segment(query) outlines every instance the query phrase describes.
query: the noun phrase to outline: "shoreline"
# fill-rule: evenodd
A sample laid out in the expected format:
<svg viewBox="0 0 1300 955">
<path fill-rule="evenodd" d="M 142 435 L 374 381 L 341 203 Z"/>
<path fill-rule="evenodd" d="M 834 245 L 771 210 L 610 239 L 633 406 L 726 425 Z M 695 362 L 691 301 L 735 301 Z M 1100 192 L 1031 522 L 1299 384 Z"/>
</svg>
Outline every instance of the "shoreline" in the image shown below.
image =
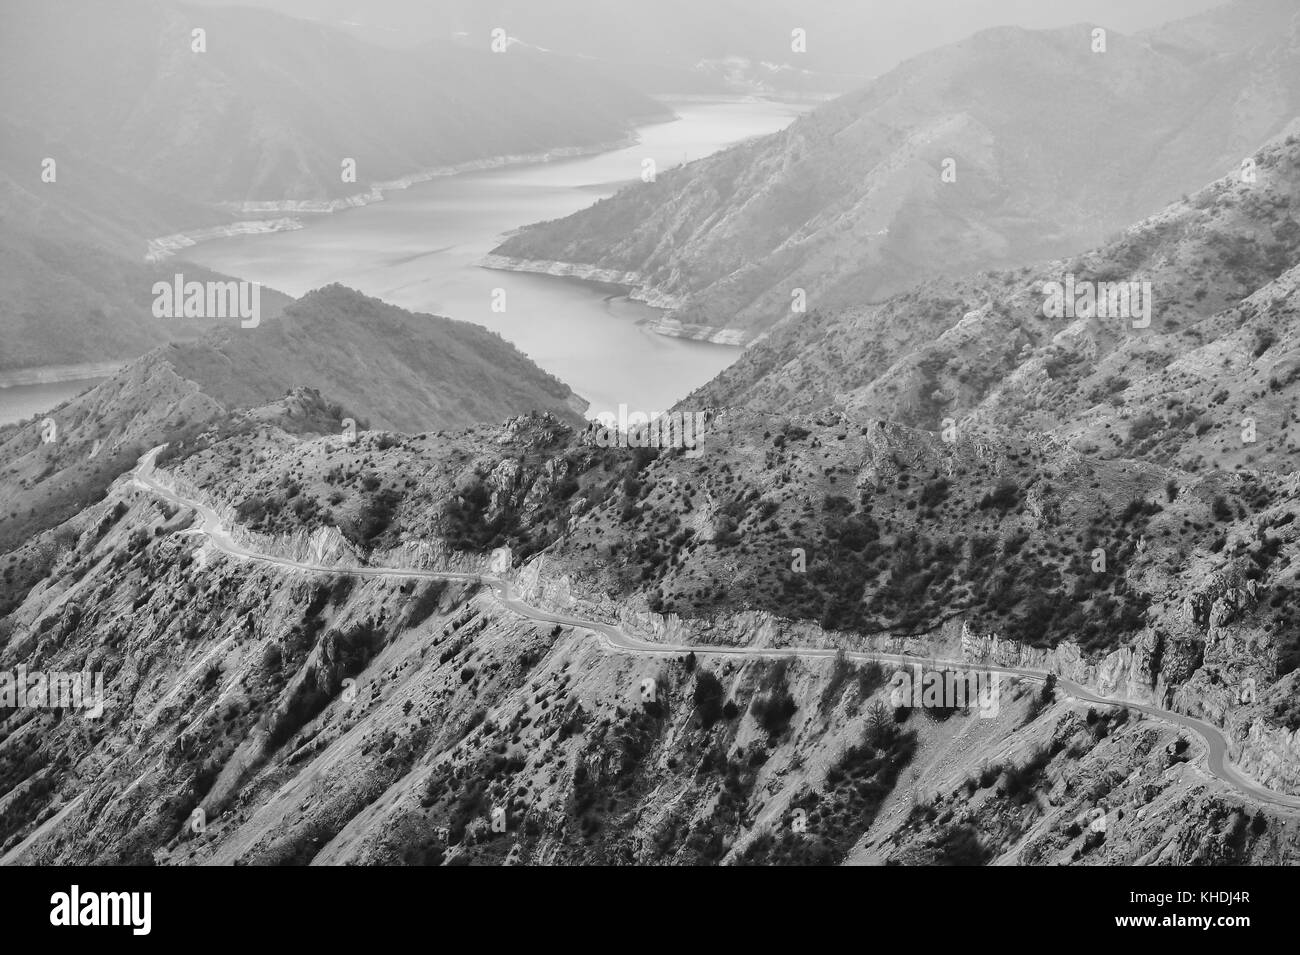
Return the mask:
<svg viewBox="0 0 1300 955">
<path fill-rule="evenodd" d="M 104 362 L 58 365 L 35 366 L 0 372 L 0 389 L 15 387 L 63 383 L 82 380 L 112 377 L 129 363 L 128 361 L 110 361 Z"/>
<path fill-rule="evenodd" d="M 539 152 L 498 155 L 419 171 L 396 179 L 372 183 L 368 189 L 345 197 L 325 200 L 274 200 L 230 202 L 219 203 L 216 207 L 236 215 L 280 215 L 276 218 L 238 220 L 227 225 L 184 231 L 150 239 L 144 261 L 156 263 L 205 241 L 244 235 L 255 235 L 303 229 L 307 226 L 294 215 L 327 215 L 384 201 L 385 192 L 407 188 L 436 179 L 515 166 L 533 165 L 584 157 L 631 147 L 642 141 L 635 129 L 620 139 L 584 146 L 565 146 Z M 671 115 L 661 122 L 671 122 L 676 117 Z M 638 125 L 651 125 L 647 120 Z"/>
<path fill-rule="evenodd" d="M 483 268 L 504 271 L 538 274 L 612 285 L 625 289 L 630 300 L 669 313 L 683 305 L 685 299 L 649 284 L 642 273 L 635 271 L 622 271 L 578 263 L 520 258 L 491 253 L 476 263 Z M 746 347 L 752 343 L 746 330 L 684 323 L 667 314 L 645 323 L 649 330 L 663 336 L 733 347 Z"/>
</svg>

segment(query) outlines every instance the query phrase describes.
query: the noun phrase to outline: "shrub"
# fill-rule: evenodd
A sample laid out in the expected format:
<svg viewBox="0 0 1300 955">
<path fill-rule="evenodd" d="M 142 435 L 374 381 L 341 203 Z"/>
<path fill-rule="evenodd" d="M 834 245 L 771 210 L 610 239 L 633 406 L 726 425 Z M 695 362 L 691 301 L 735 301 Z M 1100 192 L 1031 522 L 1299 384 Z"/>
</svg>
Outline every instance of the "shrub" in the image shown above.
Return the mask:
<svg viewBox="0 0 1300 955">
<path fill-rule="evenodd" d="M 795 701 L 783 685 L 755 698 L 751 705 L 750 711 L 760 726 L 772 737 L 778 736 L 787 729 L 791 718 L 797 709 Z"/>
<path fill-rule="evenodd" d="M 701 668 L 696 675 L 693 696 L 693 700 L 702 725 L 707 729 L 717 722 L 722 715 L 724 692 L 721 682 L 714 674 Z"/>
</svg>

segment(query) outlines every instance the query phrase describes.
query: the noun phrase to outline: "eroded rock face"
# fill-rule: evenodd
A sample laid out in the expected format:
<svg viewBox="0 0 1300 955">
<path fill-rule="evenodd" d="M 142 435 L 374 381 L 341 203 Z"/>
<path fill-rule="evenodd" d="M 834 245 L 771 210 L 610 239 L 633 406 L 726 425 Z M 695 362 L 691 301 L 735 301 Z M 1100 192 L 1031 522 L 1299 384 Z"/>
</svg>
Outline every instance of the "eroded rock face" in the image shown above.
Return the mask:
<svg viewBox="0 0 1300 955">
<path fill-rule="evenodd" d="M 110 679 L 102 731 L 40 713 L 19 714 L 0 743 L 0 766 L 38 767 L 26 776 L 0 779 L 0 852 L 40 861 L 409 861 L 734 861 L 787 850 L 764 836 L 800 807 L 833 825 L 826 858 L 920 861 L 959 826 L 974 826 L 992 858 L 1023 862 L 1258 861 L 1293 848 L 1250 808 L 1242 837 L 1237 795 L 1207 773 L 1201 745 L 1164 722 L 1006 682 L 998 713 L 911 714 L 869 806 L 838 785 L 843 761 L 893 709 L 880 672 L 826 656 L 789 662 L 708 653 L 708 647 L 846 649 L 1010 666 L 1059 674 L 1109 697 L 1195 714 L 1223 726 L 1239 768 L 1281 788 L 1295 785 L 1295 732 L 1277 708 L 1295 689 L 1277 678 L 1277 578 L 1265 558 L 1296 543 L 1279 486 L 1194 479 L 1124 460 L 1097 465 L 1056 441 L 1029 448 L 966 432 L 956 440 L 834 411 L 803 419 L 730 410 L 711 418 L 712 460 L 595 453 L 553 417 L 529 416 L 457 435 L 365 436 L 353 445 L 265 428 L 195 454 L 171 472 L 171 486 L 212 506 L 235 544 L 320 571 L 242 560 L 198 535 L 193 516 L 125 483 L 40 544 L 50 569 L 6 623 L 0 670 L 20 661 L 66 671 L 94 665 Z M 1059 602 L 1094 606 L 1140 592 L 1120 631 L 1081 640 L 1009 626 L 981 594 L 931 578 L 906 629 L 887 613 L 820 625 L 825 593 L 795 583 L 790 546 L 805 546 L 823 581 L 873 548 L 840 596 L 851 606 L 917 577 L 919 567 L 1008 568 L 1016 539 L 1027 573 L 1008 585 L 1021 600 L 1047 587 Z M 541 611 L 616 624 L 652 652 L 631 654 L 594 633 L 525 618 L 473 583 L 366 578 L 346 573 L 360 566 L 449 570 L 509 577 L 514 593 Z M 1022 771 L 1033 777 L 1048 818 L 1028 842 L 1016 827 L 1013 788 Z M 1217 494 L 1232 495 L 1221 552 L 1199 548 L 1180 529 L 1209 519 Z M 1107 570 L 1088 573 L 1088 525 L 1109 529 Z M 279 495 L 278 519 L 240 527 L 241 505 Z M 394 502 L 382 531 L 358 535 L 358 520 L 377 499 Z M 981 558 L 953 539 L 975 521 L 988 536 Z M 894 554 L 930 533 L 911 569 Z M 202 839 L 185 821 L 198 808 L 208 820 Z M 911 808 L 935 797 L 944 803 L 933 819 Z M 505 837 L 491 822 L 502 806 L 509 820 Z M 790 585 L 800 599 L 765 600 Z M 1003 768 L 984 784 L 982 763 Z"/>
<path fill-rule="evenodd" d="M 1234 567 L 1227 572 L 1217 575 L 1204 587 L 1186 597 L 1184 604 L 1184 619 L 1192 625 L 1212 633 L 1219 628 L 1231 623 L 1255 606 L 1257 598 L 1257 584 L 1255 580 L 1245 578 L 1240 570 Z"/>
<path fill-rule="evenodd" d="M 480 862 L 735 861 L 774 852 L 763 834 L 786 826 L 795 807 L 809 807 L 834 832 L 830 860 L 920 861 L 951 825 L 976 827 L 992 861 L 1045 862 L 1260 861 L 1294 852 L 1267 812 L 1240 837 L 1238 799 L 1204 773 L 1197 741 L 1184 762 L 1169 762 L 1178 733 L 1160 721 L 1124 722 L 1108 707 L 1093 715 L 1063 698 L 1034 705 L 1039 688 L 1004 683 L 993 719 L 971 711 L 932 721 L 913 713 L 900 729 L 918 740 L 879 801 L 839 817 L 817 793 L 869 730 L 874 705 L 889 703 L 882 674 L 871 678 L 828 658 L 793 662 L 709 657 L 706 645 L 847 647 L 1050 669 L 1111 695 L 1150 701 L 1195 667 L 1201 640 L 1153 626 L 1128 644 L 1090 662 L 1073 643 L 1035 650 L 951 619 L 930 633 L 901 638 L 832 632 L 756 609 L 694 618 L 653 612 L 644 599 L 603 594 L 567 560 L 542 552 L 508 572 L 516 594 L 539 608 L 614 623 L 647 642 L 701 645 L 697 656 L 625 654 L 578 630 L 527 621 L 469 584 L 348 578 L 345 562 L 357 559 L 330 528 L 282 537 L 236 534 L 270 553 L 316 557 L 339 572 L 315 574 L 234 559 L 181 532 L 187 520 L 123 485 L 124 514 L 112 499 L 85 514 L 65 565 L 89 568 L 32 592 L 0 657 L 0 667 L 22 658 L 56 670 L 95 666 L 108 676 L 109 705 L 92 738 L 74 718 L 28 714 L 0 747 L 29 746 L 51 757 L 37 776 L 6 789 L 1 850 L 11 859 L 38 862 L 438 862 L 461 856 Z M 1028 843 L 1016 833 L 1001 782 L 978 784 L 986 765 L 1032 765 L 1039 746 L 1054 753 L 1038 771 L 1050 819 Z M 1281 785 L 1293 783 L 1294 733 L 1282 738 L 1258 721 L 1246 727 L 1239 763 Z M 432 540 L 412 540 L 365 557 L 374 566 L 484 569 L 489 556 L 453 551 Z M 733 714 L 701 726 L 695 692 L 701 671 L 716 675 Z M 765 731 L 751 709 L 779 691 L 795 706 L 786 727 Z M 1220 626 L 1214 665 L 1226 666 L 1247 641 L 1240 623 Z M 914 805 L 939 796 L 951 821 L 915 815 Z M 727 779 L 732 802 L 720 813 L 719 788 Z M 197 810 L 204 815 L 202 835 L 190 824 Z"/>
</svg>

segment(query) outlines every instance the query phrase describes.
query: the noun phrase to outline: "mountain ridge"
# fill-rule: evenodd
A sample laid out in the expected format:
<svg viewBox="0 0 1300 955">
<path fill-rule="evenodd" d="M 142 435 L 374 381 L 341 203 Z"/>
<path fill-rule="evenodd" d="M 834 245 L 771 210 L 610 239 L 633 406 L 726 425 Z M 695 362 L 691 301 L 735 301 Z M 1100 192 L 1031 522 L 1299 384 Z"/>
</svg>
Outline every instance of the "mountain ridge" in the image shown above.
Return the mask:
<svg viewBox="0 0 1300 955">
<path fill-rule="evenodd" d="M 1237 6 L 1259 15 L 1243 36 L 1244 52 L 1189 47 L 1196 34 L 1184 21 L 1176 34 L 1183 44 L 1152 45 L 1156 30 L 1136 38 L 1110 33 L 1105 53 L 1092 53 L 1090 30 L 996 28 L 910 60 L 866 86 L 804 115 L 781 132 L 666 173 L 650 184 L 638 184 L 565 219 L 538 224 L 508 238 L 493 253 L 518 260 L 569 263 L 643 276 L 636 295 L 671 308 L 656 330 L 697 339 L 754 341 L 802 300 L 808 309 L 882 300 L 932 275 L 958 275 L 1050 255 L 1073 254 L 1235 167 L 1294 118 L 1299 105 L 1300 30 L 1292 10 L 1271 0 L 1238 0 Z M 1264 26 L 1271 24 L 1265 47 L 1248 46 Z"/>
</svg>

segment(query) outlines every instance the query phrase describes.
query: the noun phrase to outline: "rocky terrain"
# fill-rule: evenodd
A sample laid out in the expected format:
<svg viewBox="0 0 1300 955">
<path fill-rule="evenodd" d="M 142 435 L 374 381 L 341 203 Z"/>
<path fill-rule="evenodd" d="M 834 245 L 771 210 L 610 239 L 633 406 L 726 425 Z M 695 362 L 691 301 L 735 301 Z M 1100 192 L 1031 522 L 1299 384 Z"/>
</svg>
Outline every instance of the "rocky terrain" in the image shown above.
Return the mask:
<svg viewBox="0 0 1300 955">
<path fill-rule="evenodd" d="M 939 431 L 946 427 L 995 434 L 1055 433 L 1086 454 L 1174 463 L 1185 469 L 1248 467 L 1287 472 L 1294 468 L 1297 387 L 1296 264 L 1300 259 L 1300 134 L 1279 137 L 1251 158 L 1255 171 L 1247 182 L 1238 174 L 1214 182 L 1082 256 L 950 281 L 933 281 L 878 305 L 789 317 L 717 378 L 682 403 L 809 411 L 828 407 Z M 1089 283 L 1148 283 L 1149 317 L 1047 317 L 1045 286 L 1069 278 L 1081 288 Z M 1254 434 L 1242 434 L 1245 420 L 1254 421 Z"/>
<path fill-rule="evenodd" d="M 530 540 L 619 520 L 610 512 L 634 475 L 647 484 L 646 513 L 681 513 L 659 500 L 688 460 L 672 452 L 638 469 L 629 450 L 591 450 L 554 418 L 520 418 L 506 427 L 406 437 L 367 433 L 354 444 L 290 434 L 266 415 L 255 429 L 161 461 L 178 483 L 222 505 L 261 552 L 304 553 L 292 539 L 314 527 L 316 573 L 232 559 L 192 533 L 195 513 L 121 480 L 106 498 L 62 526 L 51 572 L 6 619 L 3 664 L 106 671 L 109 698 L 102 718 L 34 710 L 9 711 L 3 748 L 4 858 L 32 862 L 519 864 L 549 862 L 736 864 L 1269 863 L 1295 858 L 1294 811 L 1254 803 L 1207 773 L 1201 740 L 1119 706 L 1089 707 L 1040 684 L 1005 681 L 992 719 L 971 710 L 895 708 L 888 665 L 711 657 L 708 646 L 847 645 L 946 655 L 945 639 L 973 657 L 1028 651 L 951 622 L 905 634 L 838 631 L 752 607 L 700 604 L 679 614 L 650 609 L 650 585 L 575 535 L 522 560 Z M 1203 683 L 1188 699 L 1226 701 L 1220 716 L 1233 730 L 1235 756 L 1247 766 L 1259 751 L 1250 737 L 1281 733 L 1266 726 L 1295 689 L 1259 661 L 1275 645 L 1257 572 L 1235 575 L 1226 556 L 1117 649 L 1074 647 L 1061 630 L 1038 651 L 1069 674 L 1133 700 L 1165 699 Z M 699 653 L 630 654 L 608 649 L 587 630 L 536 624 L 467 582 L 353 578 L 347 571 L 359 555 L 378 566 L 473 568 L 501 541 L 519 544 L 513 576 L 527 600 L 604 620 L 613 616 L 652 640 L 698 640 Z M 1155 558 L 1142 551 L 1117 559 L 1115 575 L 1152 590 Z M 790 456 L 816 462 L 838 432 L 812 421 Z M 699 526 L 729 526 L 712 496 L 728 477 L 700 480 Z M 1243 707 L 1236 690 L 1247 666 L 1260 676 L 1260 698 Z M 726 547 L 713 539 L 674 559 L 703 566 Z M 622 551 L 617 528 L 605 538 L 610 552 Z M 601 593 L 600 574 L 626 590 Z M 1280 545 L 1289 564 L 1296 541 Z M 1047 521 L 1036 507 L 1021 517 Z"/>
<path fill-rule="evenodd" d="M 809 313 L 752 323 L 759 299 L 727 298 L 726 312 L 765 336 L 674 413 L 700 414 L 705 428 L 694 448 L 649 440 L 648 431 L 611 441 L 570 390 L 487 331 L 397 309 L 337 285 L 254 327 L 163 345 L 51 414 L 0 430 L 0 673 L 97 673 L 104 677 L 103 711 L 5 704 L 0 708 L 0 862 L 30 864 L 1294 865 L 1300 859 L 1300 134 L 1278 118 L 1293 113 L 1291 10 L 1256 0 L 1140 38 L 1112 35 L 1107 61 L 1074 50 L 1079 32 L 992 31 L 917 60 L 776 137 L 729 152 L 592 209 L 589 224 L 646 201 L 647 225 L 606 262 L 573 257 L 572 267 L 652 274 L 662 266 L 685 295 L 730 278 L 690 272 L 678 253 L 720 225 L 719 208 L 773 227 L 728 233 L 737 256 L 843 278 L 844 308 L 813 299 Z M 960 209 L 894 193 L 901 219 L 874 219 L 880 197 L 866 189 L 823 217 L 814 195 L 867 168 L 818 157 L 878 148 L 891 183 L 915 181 L 897 155 L 922 155 L 896 115 L 925 116 L 985 147 L 974 165 L 1060 197 L 1076 233 L 990 192 L 993 205 Z M 1087 149 L 1103 119 L 1055 113 L 1047 64 L 1113 111 L 1105 119 L 1124 137 L 1160 117 L 1161 144 L 1134 142 L 1133 156 Z M 993 681 L 986 696 L 918 701 L 898 692 L 902 677 L 965 672 Z M 836 238 L 888 227 L 898 272 L 881 275 Z M 1152 205 L 1079 253 L 1097 194 L 1129 196 L 1097 214 Z M 943 255 L 954 273 L 907 286 L 911 255 L 934 255 L 932 235 L 957 236 Z M 1045 113 L 1035 140 L 1005 122 L 1010 86 Z M 510 240 L 502 266 L 541 234 L 601 241 L 571 219 Z M 1024 145 L 1059 133 L 1079 164 L 1055 167 Z M 971 270 L 974 236 L 1015 262 L 1001 271 Z M 765 162 L 788 169 L 771 191 L 744 177 Z M 1156 203 L 1157 185 L 1223 166 Z M 921 107 L 969 98 L 943 118 Z"/>
<path fill-rule="evenodd" d="M 1238 167 L 1260 143 L 1280 132 L 1296 114 L 1300 22 L 1287 0 L 1240 0 L 1225 9 L 1130 36 L 1110 31 L 1099 53 L 1089 24 L 1054 30 L 993 29 L 913 58 L 864 86 L 807 114 L 781 132 L 636 184 L 580 213 L 522 230 L 494 251 L 531 269 L 574 264 L 636 275 L 639 298 L 673 309 L 658 330 L 668 334 L 730 342 L 752 342 L 793 312 L 878 302 L 934 275 L 952 276 L 1076 253 Z"/>
<path fill-rule="evenodd" d="M 306 392 L 232 414 L 164 361 L 117 380 L 116 402 L 135 392 L 162 421 L 132 420 L 142 444 L 189 420 L 204 422 L 157 457 L 168 485 L 214 507 L 241 547 L 288 563 L 231 557 L 201 533 L 195 512 L 118 476 L 100 502 L 79 502 L 54 526 L 11 524 L 0 667 L 105 673 L 108 696 L 103 717 L 28 708 L 6 711 L 0 750 L 1 851 L 8 862 L 516 864 L 559 862 L 698 864 L 1268 864 L 1295 860 L 1295 809 L 1250 796 L 1215 773 L 1207 738 L 1137 708 L 1198 717 L 1219 728 L 1233 766 L 1281 797 L 1300 794 L 1295 594 L 1297 479 L 1279 446 L 1251 463 L 1180 465 L 1181 441 L 1150 457 L 1090 446 L 1085 436 L 961 425 L 950 435 L 831 406 L 812 413 L 712 408 L 700 457 L 675 449 L 600 447 L 593 430 L 544 413 L 449 432 L 340 434 L 337 408 Z M 975 707 L 908 709 L 890 693 L 897 664 L 777 657 L 787 647 L 817 647 L 1043 670 L 1117 702 L 1098 705 L 1040 680 L 1004 679 L 994 715 Z M 652 648 L 629 653 L 579 625 L 542 622 L 468 580 L 356 576 L 359 566 L 471 573 L 491 568 L 508 573 L 521 599 L 552 614 L 616 624 Z M 1294 332 L 1293 312 L 1280 311 L 1278 342 Z M 66 451 L 86 440 L 73 421 Z"/>
<path fill-rule="evenodd" d="M 585 402 L 498 336 L 474 325 L 401 310 L 334 285 L 294 301 L 283 315 L 252 328 L 215 329 L 198 342 L 165 346 L 126 366 L 111 378 L 39 418 L 0 428 L 0 552 L 14 551 L 4 563 L 4 583 L 0 590 L 0 615 L 49 569 L 54 537 L 61 522 L 102 497 L 114 480 L 150 448 L 166 442 L 178 449 L 192 447 L 199 437 L 246 435 L 257 425 L 277 422 L 288 434 L 340 434 L 374 425 L 417 431 L 434 427 L 455 427 L 530 410 L 549 410 L 571 425 L 581 422 Z M 366 355 L 372 372 L 358 375 L 356 360 Z M 326 385 L 333 394 L 323 398 L 319 386 Z"/>
<path fill-rule="evenodd" d="M 829 330 L 864 313 L 820 314 L 826 345 L 779 361 L 779 333 L 710 385 L 701 450 L 601 446 L 595 428 L 552 413 L 440 432 L 340 431 L 341 407 L 301 389 L 271 404 L 230 408 L 160 353 L 65 409 L 66 439 L 15 459 L 8 481 L 28 495 L 75 487 L 90 436 L 77 416 L 136 406 L 97 479 L 108 491 L 8 515 L 0 667 L 104 672 L 109 698 L 103 718 L 35 709 L 8 710 L 0 750 L 1 844 L 7 861 L 476 864 L 558 862 L 709 864 L 1267 864 L 1296 858 L 1294 797 L 1300 794 L 1299 631 L 1294 613 L 1299 485 L 1287 433 L 1296 382 L 1283 373 L 1296 333 L 1287 213 L 1297 172 L 1294 140 L 1261 150 L 1252 192 L 1224 180 L 1067 266 L 1083 276 L 1142 277 L 1167 290 L 1147 329 L 1080 319 L 1052 332 L 1033 287 L 1062 264 L 929 286 L 879 307 L 889 317 L 836 339 Z M 907 709 L 890 692 L 897 663 L 779 657 L 798 646 L 1044 671 L 1114 702 L 1099 704 L 1036 679 L 1005 678 L 994 715 L 973 707 Z M 490 567 L 509 574 L 520 598 L 554 616 L 616 624 L 651 648 L 629 653 L 578 624 L 542 622 L 469 580 L 355 576 L 363 566 L 474 574 Z M 241 547 L 288 563 L 255 562 L 224 553 L 202 534 L 195 514 L 122 475 L 136 453 L 170 438 L 157 463 L 170 486 L 212 505 Z M 1001 376 L 934 397 L 914 384 L 920 348 Z M 1209 722 L 1236 770 L 1277 796 L 1260 800 L 1215 772 L 1209 738 L 1176 723 L 1177 713 Z M 32 425 L 10 436 L 8 455 L 38 440 Z M 1121 372 L 1130 380 L 1093 399 L 1096 383 Z M 1257 441 L 1241 438 L 1241 413 L 1258 417 Z M 318 309 L 354 294 L 327 289 Z"/>
</svg>

